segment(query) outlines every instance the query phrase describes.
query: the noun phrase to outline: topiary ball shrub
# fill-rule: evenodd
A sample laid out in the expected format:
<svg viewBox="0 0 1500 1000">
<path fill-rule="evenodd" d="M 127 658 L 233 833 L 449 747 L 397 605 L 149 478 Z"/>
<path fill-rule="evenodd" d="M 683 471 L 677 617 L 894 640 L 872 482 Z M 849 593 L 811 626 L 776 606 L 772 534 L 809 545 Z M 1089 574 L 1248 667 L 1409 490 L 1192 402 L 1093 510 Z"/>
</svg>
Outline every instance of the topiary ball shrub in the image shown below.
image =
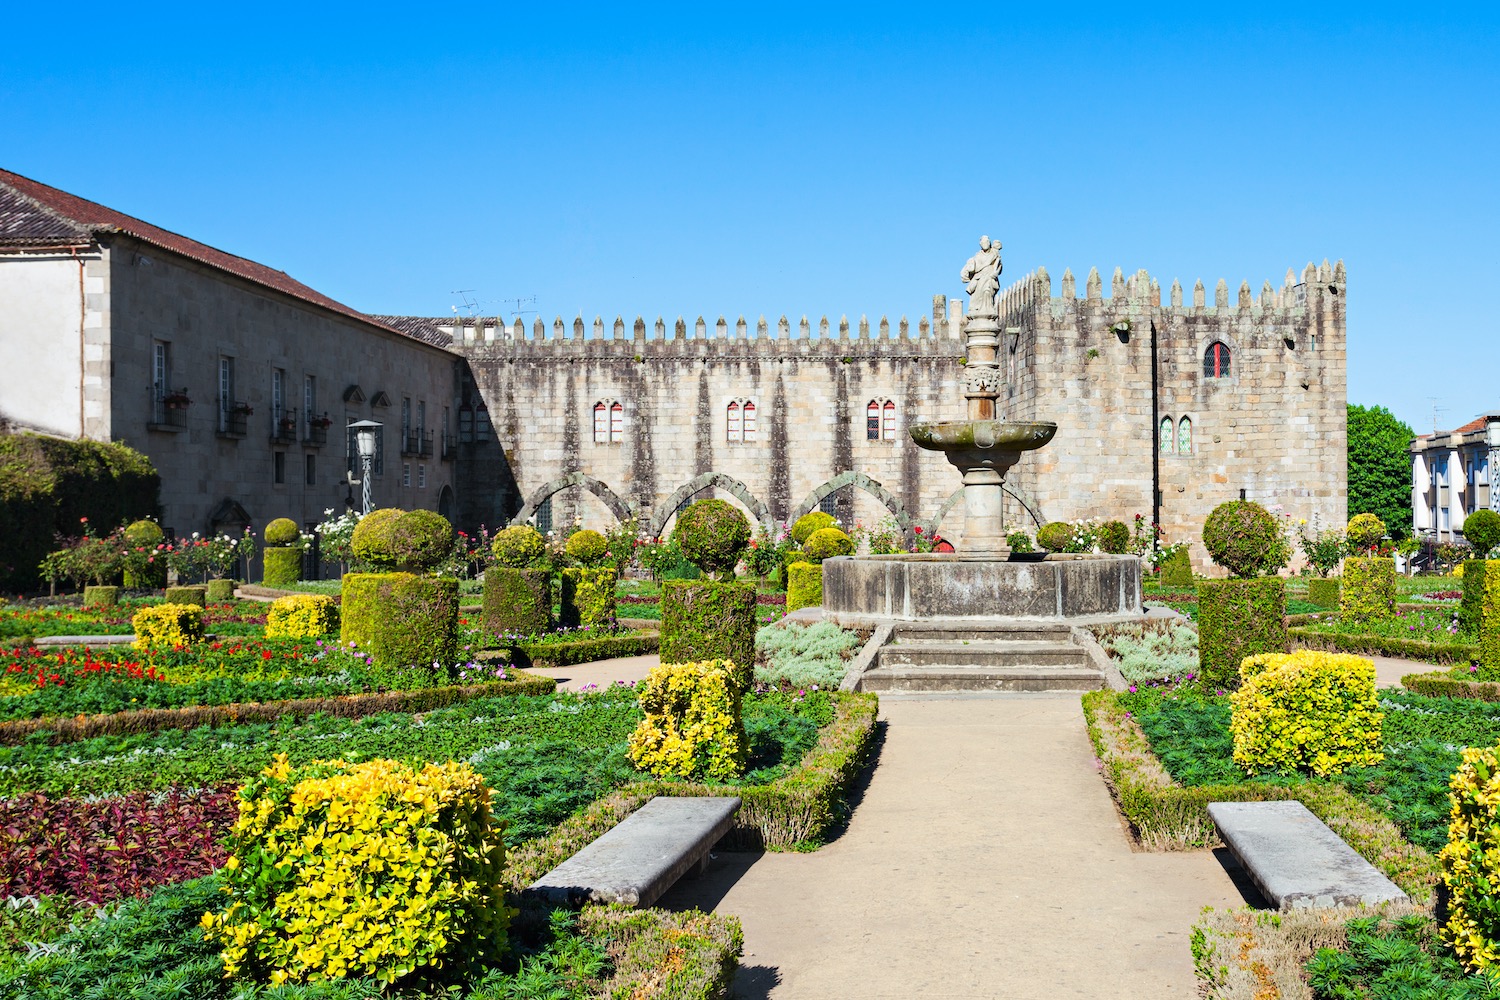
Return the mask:
<svg viewBox="0 0 1500 1000">
<path fill-rule="evenodd" d="M 1052 552 L 1063 552 L 1073 543 L 1075 532 L 1073 525 L 1067 522 L 1050 522 L 1041 526 L 1037 533 L 1037 543 L 1042 547 Z"/>
<path fill-rule="evenodd" d="M 1213 510 L 1205 522 L 1202 536 L 1205 547 L 1215 563 L 1226 568 L 1233 577 L 1244 579 L 1274 574 L 1285 566 L 1290 557 L 1290 547 L 1275 516 L 1260 505 L 1251 501 L 1234 500 L 1220 505 Z"/>
<path fill-rule="evenodd" d="M 754 585 L 749 584 L 703 581 L 668 581 L 662 586 L 661 608 L 660 656 L 663 663 L 684 663 L 705 660 L 725 661 L 733 665 L 735 682 L 743 689 L 748 688 L 753 677 L 756 597 Z"/>
<path fill-rule="evenodd" d="M 820 563 L 825 559 L 854 554 L 855 544 L 850 536 L 837 527 L 827 527 L 814 532 L 803 545 L 803 555 L 808 561 Z"/>
<path fill-rule="evenodd" d="M 372 511 L 360 519 L 352 532 L 350 546 L 352 556 L 356 562 L 375 569 L 393 569 L 395 565 L 393 553 L 394 547 L 393 534 L 396 524 L 403 512 L 398 508 L 380 508 Z"/>
<path fill-rule="evenodd" d="M 821 606 L 823 596 L 822 565 L 818 563 L 796 562 L 788 566 L 788 585 L 785 609 L 789 613 L 805 607 Z"/>
<path fill-rule="evenodd" d="M 813 511 L 797 519 L 792 528 L 791 535 L 793 542 L 800 547 L 816 531 L 836 525 L 836 520 L 833 516 L 822 511 Z"/>
<path fill-rule="evenodd" d="M 1463 533 L 1473 550 L 1475 559 L 1486 559 L 1489 553 L 1496 545 L 1500 545 L 1500 514 L 1488 509 L 1476 511 L 1468 515 L 1462 528 Z"/>
<path fill-rule="evenodd" d="M 492 542 L 492 551 L 495 563 L 502 568 L 523 569 L 536 565 L 545 556 L 545 540 L 541 533 L 527 525 L 513 525 L 497 533 Z"/>
<path fill-rule="evenodd" d="M 295 585 L 301 577 L 303 552 L 299 549 L 291 547 L 266 547 L 263 552 L 263 585 L 270 588 L 283 588 Z"/>
<path fill-rule="evenodd" d="M 142 519 L 131 523 L 124 531 L 124 536 L 127 543 L 133 547 L 140 547 L 151 548 L 162 542 L 165 536 L 161 527 L 154 521 L 147 519 Z"/>
<path fill-rule="evenodd" d="M 743 773 L 750 748 L 741 717 L 742 687 L 734 680 L 736 665 L 718 661 L 686 663 L 665 663 L 653 669 L 640 685 L 638 698 L 644 717 L 628 740 L 630 760 L 638 767 L 666 780 L 726 781 Z"/>
<path fill-rule="evenodd" d="M 693 502 L 678 516 L 673 536 L 687 558 L 705 572 L 725 577 L 731 574 L 750 541 L 751 531 L 748 520 L 738 508 L 724 500 L 709 499 Z"/>
<path fill-rule="evenodd" d="M 1199 670 L 1196 680 L 1207 691 L 1232 691 L 1240 685 L 1240 663 L 1247 657 L 1270 653 L 1287 653 L 1288 634 L 1285 622 L 1286 605 L 1285 584 L 1279 577 L 1244 580 L 1204 580 L 1198 587 Z"/>
<path fill-rule="evenodd" d="M 1341 773 L 1353 766 L 1372 766 L 1381 762 L 1381 725 L 1383 714 L 1378 707 L 1374 661 L 1353 655 L 1303 650 L 1288 654 L 1268 654 L 1245 658 L 1240 665 L 1241 686 L 1231 697 L 1232 710 L 1233 760 L 1249 774 L 1310 772 L 1320 777 Z"/>
<path fill-rule="evenodd" d="M 123 582 L 126 589 L 161 587 L 165 585 L 167 568 L 165 560 L 159 558 L 151 562 L 142 562 L 137 558 L 134 570 L 128 566 L 123 573 Z M 165 535 L 159 524 L 153 520 L 143 519 L 131 523 L 124 531 L 125 540 L 132 550 L 144 550 L 148 553 L 164 541 Z"/>
<path fill-rule="evenodd" d="M 485 573 L 483 597 L 484 628 L 489 635 L 504 634 L 527 636 L 546 632 L 551 624 L 552 590 L 550 574 L 544 570 L 523 569 L 506 566 L 491 566 Z"/>
<path fill-rule="evenodd" d="M 410 572 L 426 572 L 434 569 L 446 560 L 452 550 L 456 535 L 451 522 L 441 514 L 431 510 L 418 509 L 402 512 L 395 522 L 392 534 L 393 553 L 399 566 Z"/>
<path fill-rule="evenodd" d="M 1353 550 L 1357 552 L 1367 552 L 1379 544 L 1386 534 L 1387 528 L 1383 521 L 1372 513 L 1363 513 L 1356 516 L 1349 521 L 1346 531 L 1346 539 Z"/>
<path fill-rule="evenodd" d="M 1099 546 L 1102 552 L 1110 554 L 1125 554 L 1130 542 L 1130 530 L 1123 522 L 1116 520 L 1105 522 L 1099 533 Z"/>
<path fill-rule="evenodd" d="M 608 542 L 604 535 L 591 529 L 583 529 L 572 534 L 567 540 L 565 550 L 569 558 L 584 567 L 595 567 L 607 556 Z"/>
<path fill-rule="evenodd" d="M 296 523 L 289 518 L 281 517 L 269 522 L 263 532 L 263 538 L 266 546 L 287 546 L 299 540 L 301 533 Z"/>
</svg>

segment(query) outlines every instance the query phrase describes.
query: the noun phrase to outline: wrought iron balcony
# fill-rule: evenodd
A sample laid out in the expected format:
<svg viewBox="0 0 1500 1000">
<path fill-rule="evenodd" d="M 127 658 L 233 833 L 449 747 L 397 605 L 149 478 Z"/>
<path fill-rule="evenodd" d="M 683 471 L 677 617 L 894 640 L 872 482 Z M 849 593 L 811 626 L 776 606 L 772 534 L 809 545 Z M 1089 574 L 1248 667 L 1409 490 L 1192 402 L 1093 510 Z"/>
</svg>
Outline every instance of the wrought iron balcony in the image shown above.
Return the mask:
<svg viewBox="0 0 1500 1000">
<path fill-rule="evenodd" d="M 253 413 L 253 409 L 245 402 L 221 397 L 219 403 L 217 432 L 221 437 L 242 438 L 247 435 L 248 416 Z"/>
<path fill-rule="evenodd" d="M 161 385 L 153 385 L 149 387 L 151 408 L 148 426 L 152 429 L 167 430 L 178 430 L 185 429 L 187 425 L 187 411 L 192 402 L 185 388 L 174 389 Z"/>
<path fill-rule="evenodd" d="M 288 445 L 296 443 L 298 427 L 297 413 L 296 409 L 283 409 L 277 413 L 272 413 L 271 441 L 275 444 L 281 444 Z"/>
</svg>

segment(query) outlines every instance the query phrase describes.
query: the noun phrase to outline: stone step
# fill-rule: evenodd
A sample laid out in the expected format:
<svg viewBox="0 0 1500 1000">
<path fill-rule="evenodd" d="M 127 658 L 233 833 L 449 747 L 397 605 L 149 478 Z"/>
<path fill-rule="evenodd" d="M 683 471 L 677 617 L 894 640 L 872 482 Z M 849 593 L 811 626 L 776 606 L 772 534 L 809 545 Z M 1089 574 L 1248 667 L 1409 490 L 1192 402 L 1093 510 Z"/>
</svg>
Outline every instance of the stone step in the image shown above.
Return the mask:
<svg viewBox="0 0 1500 1000">
<path fill-rule="evenodd" d="M 892 641 L 903 643 L 913 641 L 1022 641 L 1070 642 L 1070 628 L 1065 625 L 1031 624 L 1009 627 L 997 627 L 993 624 L 971 625 L 948 624 L 930 625 L 923 623 L 901 624 L 893 626 Z"/>
<path fill-rule="evenodd" d="M 1027 641 L 1004 642 L 984 641 L 908 641 L 881 647 L 877 659 L 877 667 L 912 665 L 921 666 L 980 667 L 1025 667 L 1080 666 L 1088 664 L 1088 654 L 1081 647 L 1065 642 Z"/>
<path fill-rule="evenodd" d="M 897 666 L 878 666 L 861 676 L 859 689 L 863 691 L 886 692 L 1035 691 L 1084 691 L 1101 689 L 1106 685 L 1102 673 L 1091 667 L 1075 666 L 974 666 L 970 667 L 901 665 Z"/>
</svg>

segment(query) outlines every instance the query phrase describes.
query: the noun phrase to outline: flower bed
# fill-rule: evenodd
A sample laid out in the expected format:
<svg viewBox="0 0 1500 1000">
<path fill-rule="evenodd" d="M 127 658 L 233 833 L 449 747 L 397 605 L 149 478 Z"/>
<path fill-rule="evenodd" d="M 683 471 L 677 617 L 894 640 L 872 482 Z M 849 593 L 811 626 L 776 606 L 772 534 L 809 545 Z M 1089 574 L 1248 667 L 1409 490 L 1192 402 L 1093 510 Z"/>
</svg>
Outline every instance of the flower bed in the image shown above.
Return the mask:
<svg viewBox="0 0 1500 1000">
<path fill-rule="evenodd" d="M 163 603 L 156 597 L 123 599 L 119 604 L 105 608 L 91 609 L 72 603 L 51 603 L 41 606 L 22 605 L 0 607 L 0 641 L 11 644 L 45 636 L 66 635 L 128 635 L 133 633 L 132 615 L 142 608 Z M 258 635 L 265 623 L 267 605 L 252 601 L 233 601 L 207 605 L 203 622 L 212 631 L 222 635 Z"/>
</svg>

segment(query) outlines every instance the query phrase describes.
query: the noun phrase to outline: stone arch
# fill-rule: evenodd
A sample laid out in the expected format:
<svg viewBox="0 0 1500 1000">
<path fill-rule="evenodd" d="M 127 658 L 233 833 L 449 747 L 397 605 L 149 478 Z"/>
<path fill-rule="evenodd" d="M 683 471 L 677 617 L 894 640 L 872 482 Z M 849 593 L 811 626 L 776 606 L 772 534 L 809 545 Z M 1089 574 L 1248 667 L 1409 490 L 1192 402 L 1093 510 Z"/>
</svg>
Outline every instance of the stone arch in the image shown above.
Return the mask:
<svg viewBox="0 0 1500 1000">
<path fill-rule="evenodd" d="M 1027 496 L 1022 492 L 1007 485 L 1002 485 L 1002 490 L 1019 504 L 1031 517 L 1038 529 L 1045 521 L 1045 516 L 1039 503 L 1033 498 Z M 963 499 L 964 490 L 961 486 L 945 500 L 933 518 L 921 525 L 927 533 L 935 532 L 953 508 L 960 505 Z"/>
<path fill-rule="evenodd" d="M 629 503 L 621 498 L 606 484 L 598 479 L 580 471 L 554 479 L 531 493 L 519 511 L 509 523 L 513 525 L 524 523 L 535 514 L 540 505 L 562 490 L 575 486 L 581 486 L 600 499 L 620 523 L 629 520 L 635 515 Z"/>
<path fill-rule="evenodd" d="M 709 472 L 701 474 L 678 488 L 655 510 L 650 526 L 651 537 L 658 537 L 680 504 L 690 496 L 706 488 L 714 487 L 724 490 L 744 504 L 753 514 L 757 520 L 769 530 L 773 527 L 772 517 L 768 506 L 752 494 L 744 483 L 724 473 Z"/>
<path fill-rule="evenodd" d="M 873 496 L 895 517 L 902 532 L 909 534 L 915 522 L 898 497 L 881 484 L 862 472 L 849 471 L 837 475 L 814 490 L 791 514 L 787 524 L 794 524 L 798 518 L 814 510 L 824 498 L 840 489 L 850 486 L 863 490 Z"/>
</svg>

